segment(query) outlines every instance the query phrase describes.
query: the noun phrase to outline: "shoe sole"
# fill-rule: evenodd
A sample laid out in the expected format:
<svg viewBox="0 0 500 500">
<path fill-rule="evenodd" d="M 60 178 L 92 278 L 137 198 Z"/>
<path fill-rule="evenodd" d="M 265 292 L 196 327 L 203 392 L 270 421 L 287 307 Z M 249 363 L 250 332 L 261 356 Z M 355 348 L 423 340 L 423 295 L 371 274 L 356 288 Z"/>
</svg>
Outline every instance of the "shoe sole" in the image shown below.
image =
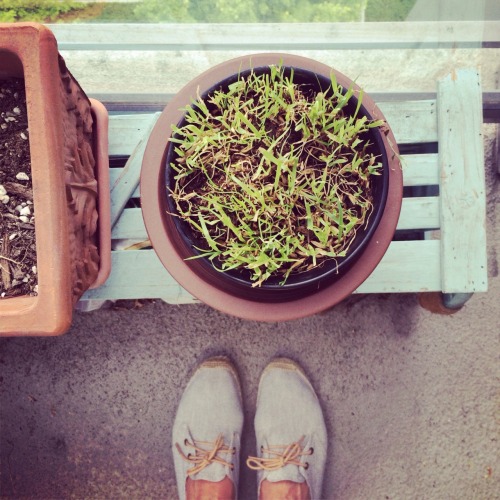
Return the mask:
<svg viewBox="0 0 500 500">
<path fill-rule="evenodd" d="M 318 401 L 319 401 L 318 397 L 310 381 L 305 373 L 303 369 L 299 364 L 292 360 L 284 357 L 280 357 L 272 360 L 266 367 L 263 371 L 260 378 L 257 399 L 260 395 L 260 389 L 262 382 L 263 378 L 267 372 L 276 369 L 280 369 L 292 371 L 297 372 L 306 383 Z"/>
</svg>

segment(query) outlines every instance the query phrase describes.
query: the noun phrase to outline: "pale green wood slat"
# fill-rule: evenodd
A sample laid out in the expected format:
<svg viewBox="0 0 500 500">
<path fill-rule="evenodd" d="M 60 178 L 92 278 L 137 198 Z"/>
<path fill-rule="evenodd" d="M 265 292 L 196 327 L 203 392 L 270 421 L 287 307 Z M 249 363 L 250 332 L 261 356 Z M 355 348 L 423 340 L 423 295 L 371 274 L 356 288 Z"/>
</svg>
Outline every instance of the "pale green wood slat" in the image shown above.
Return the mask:
<svg viewBox="0 0 500 500">
<path fill-rule="evenodd" d="M 126 208 L 120 218 L 112 229 L 112 239 L 129 239 L 144 240 L 148 238 L 143 219 L 141 208 Z"/>
<path fill-rule="evenodd" d="M 138 188 L 140 177 L 142 161 L 149 136 L 161 113 L 155 113 L 149 116 L 149 122 L 144 126 L 142 135 L 136 145 L 124 168 L 121 171 L 117 179 L 115 179 L 111 184 L 111 226 L 113 227 L 121 214 L 126 204 L 135 190 Z"/>
<path fill-rule="evenodd" d="M 423 240 L 419 241 L 408 241 L 392 242 L 382 260 L 367 280 L 354 293 L 394 293 L 438 291 L 442 288 L 439 275 L 440 269 L 440 246 L 438 240 Z"/>
<path fill-rule="evenodd" d="M 131 251 L 122 250 L 112 252 L 112 271 L 106 283 L 97 289 L 87 290 L 83 296 L 82 300 L 91 299 L 113 300 L 142 298 L 160 298 L 170 303 L 188 303 L 193 302 L 192 296 L 179 285 L 170 275 L 157 257 L 153 250 Z"/>
<path fill-rule="evenodd" d="M 110 185 L 112 186 L 115 181 L 119 178 L 120 174 L 123 169 L 118 167 L 114 167 L 116 168 L 110 168 Z M 130 197 L 131 198 L 139 198 L 140 196 L 140 184 L 133 192 Z"/>
<path fill-rule="evenodd" d="M 439 252 L 439 241 L 428 240 L 411 242 L 392 242 L 386 254 L 373 274 L 358 288 L 357 293 L 412 292 L 422 290 L 439 290 L 440 285 L 439 272 L 440 263 Z M 112 251 L 112 269 L 111 274 L 107 281 L 101 288 L 86 291 L 82 299 L 100 299 L 151 298 L 162 298 L 172 295 L 172 290 L 177 297 L 179 290 L 175 289 L 176 282 L 165 269 L 153 250 L 124 251 Z"/>
<path fill-rule="evenodd" d="M 413 155 L 402 155 L 403 175 L 404 186 L 419 186 L 436 185 L 439 183 L 438 168 L 438 154 L 415 154 Z M 110 168 L 110 183 L 112 186 L 120 174 L 121 168 Z M 140 198 L 140 188 L 138 187 L 133 193 L 131 197 Z"/>
<path fill-rule="evenodd" d="M 378 104 L 393 129 L 397 143 L 424 143 L 437 141 L 437 126 L 434 100 L 424 100 L 426 101 L 382 102 Z M 151 121 L 151 114 L 143 113 L 134 115 L 110 115 L 109 132 L 109 155 L 130 155 L 141 138 Z"/>
<path fill-rule="evenodd" d="M 437 185 L 439 184 L 438 163 L 438 154 L 413 154 L 411 155 L 402 155 L 403 180 L 404 186 L 422 186 Z"/>
<path fill-rule="evenodd" d="M 404 186 L 426 186 L 439 184 L 438 165 L 438 154 L 414 154 L 412 155 L 402 155 L 403 175 Z M 120 174 L 121 168 L 110 168 L 110 183 L 112 186 Z M 140 186 L 133 193 L 130 197 L 140 198 Z"/>
<path fill-rule="evenodd" d="M 439 199 L 436 197 L 421 197 L 417 198 L 404 198 L 397 228 L 398 230 L 421 229 L 435 229 L 439 227 Z M 120 218 L 112 229 L 112 239 L 129 239 L 144 240 L 148 238 L 142 216 L 141 208 L 126 208 Z"/>
<path fill-rule="evenodd" d="M 387 102 L 381 102 L 377 103 L 394 133 L 396 140 L 398 144 L 412 144 L 433 142 L 437 142 L 438 137 L 437 133 L 436 100 L 423 100 L 421 101 Z"/>
<path fill-rule="evenodd" d="M 109 118 L 109 156 L 119 155 L 130 156 L 143 136 L 145 131 L 151 122 L 152 117 L 155 113 L 137 113 L 139 114 L 121 115 L 111 115 Z"/>
<path fill-rule="evenodd" d="M 413 198 L 404 198 L 402 204 L 400 216 L 398 221 L 397 230 L 438 229 L 440 224 L 439 211 L 439 197 L 417 197 Z"/>
<path fill-rule="evenodd" d="M 440 168 L 441 228 L 441 248 L 442 262 L 441 275 L 443 292 L 455 293 L 487 291 L 486 220 L 486 207 L 484 161 L 482 130 L 482 108 L 480 79 L 476 70 L 459 69 L 438 83 L 439 161 Z"/>
</svg>

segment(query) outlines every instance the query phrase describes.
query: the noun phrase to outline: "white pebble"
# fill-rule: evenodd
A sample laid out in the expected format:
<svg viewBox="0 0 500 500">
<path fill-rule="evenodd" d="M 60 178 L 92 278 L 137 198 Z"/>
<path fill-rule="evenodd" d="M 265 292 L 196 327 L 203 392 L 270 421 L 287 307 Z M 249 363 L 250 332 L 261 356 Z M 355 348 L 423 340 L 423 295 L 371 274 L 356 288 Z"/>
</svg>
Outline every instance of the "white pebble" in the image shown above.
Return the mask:
<svg viewBox="0 0 500 500">
<path fill-rule="evenodd" d="M 3 123 L 1 125 L 0 123 L 0 128 L 3 130 L 7 129 L 7 124 Z"/>
<path fill-rule="evenodd" d="M 25 180 L 25 181 L 29 180 L 29 176 L 25 173 L 24 172 L 20 172 L 16 175 L 16 179 L 19 180 Z"/>
<path fill-rule="evenodd" d="M 38 284 L 33 287 L 33 292 L 38 293 Z"/>
<path fill-rule="evenodd" d="M 26 283 L 30 280 L 28 279 L 30 278 L 27 277 L 23 278 L 22 282 L 25 283 Z"/>
<path fill-rule="evenodd" d="M 21 133 L 20 136 L 23 140 L 27 140 L 27 136 L 23 133 Z"/>
<path fill-rule="evenodd" d="M 33 274 L 37 274 L 37 267 L 35 266 L 33 266 L 32 269 Z"/>
<path fill-rule="evenodd" d="M 16 236 L 17 238 L 17 233 L 12 233 L 9 237 L 9 241 L 12 241 Z"/>
<path fill-rule="evenodd" d="M 27 203 L 27 205 L 33 205 L 33 202 L 29 200 L 25 203 Z"/>
<path fill-rule="evenodd" d="M 11 198 L 7 195 L 1 195 L 0 197 L 0 201 L 4 204 L 5 204 L 9 203 L 10 199 Z"/>
<path fill-rule="evenodd" d="M 20 222 L 27 223 L 29 222 L 29 218 L 25 216 L 21 216 L 18 218 L 22 221 Z"/>
<path fill-rule="evenodd" d="M 2 292 L 0 296 L 0 297 L 4 298 L 6 294 L 6 292 Z"/>
<path fill-rule="evenodd" d="M 21 111 L 19 107 L 15 107 L 13 110 L 13 111 L 16 115 L 20 115 L 21 113 Z"/>
<path fill-rule="evenodd" d="M 7 193 L 7 192 L 4 186 L 0 184 L 0 196 L 6 195 Z"/>
<path fill-rule="evenodd" d="M 27 206 L 26 206 L 21 209 L 20 214 L 22 216 L 26 216 L 31 215 L 31 211 L 29 207 Z"/>
<path fill-rule="evenodd" d="M 17 205 L 15 208 L 15 211 L 20 212 L 21 212 L 21 211 L 23 207 L 21 205 Z"/>
</svg>

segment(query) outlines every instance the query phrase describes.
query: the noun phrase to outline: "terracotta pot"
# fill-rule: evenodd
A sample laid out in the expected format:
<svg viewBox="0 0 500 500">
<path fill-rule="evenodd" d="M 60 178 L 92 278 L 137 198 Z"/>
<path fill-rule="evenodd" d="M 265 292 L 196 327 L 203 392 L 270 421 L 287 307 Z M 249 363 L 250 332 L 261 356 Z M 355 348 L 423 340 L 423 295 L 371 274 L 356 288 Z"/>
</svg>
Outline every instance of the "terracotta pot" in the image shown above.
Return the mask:
<svg viewBox="0 0 500 500">
<path fill-rule="evenodd" d="M 57 49 L 57 43 L 51 31 L 42 25 L 31 23 L 0 24 L 0 80 L 15 77 L 25 79 L 35 216 L 38 286 L 38 295 L 0 299 L 0 335 L 57 335 L 65 332 L 71 324 L 73 307 L 86 289 L 104 283 L 110 271 L 110 224 L 109 177 L 107 147 L 107 113 L 103 105 L 96 101 L 90 101 L 67 69 Z"/>
<path fill-rule="evenodd" d="M 171 124 L 179 125 L 183 119 L 182 109 L 191 103 L 196 97 L 218 87 L 223 80 L 248 70 L 281 63 L 285 66 L 318 74 L 322 78 L 329 79 L 332 71 L 330 67 L 309 59 L 282 54 L 260 54 L 235 59 L 219 65 L 204 73 L 184 87 L 164 110 L 152 132 L 145 152 L 141 176 L 141 201 L 145 225 L 154 249 L 165 267 L 182 286 L 199 299 L 221 311 L 247 319 L 270 321 L 294 319 L 316 313 L 333 306 L 355 290 L 372 272 L 383 256 L 392 239 L 399 216 L 402 198 L 402 175 L 396 142 L 388 125 L 376 130 L 387 162 L 385 169 L 388 179 L 386 204 L 377 226 L 366 245 L 362 247 L 356 261 L 334 279 L 320 282 L 314 290 L 309 289 L 304 293 L 289 294 L 282 300 L 272 296 L 272 291 L 266 295 L 238 291 L 218 272 L 211 272 L 199 259 L 187 261 L 190 250 L 184 238 L 180 236 L 176 218 L 170 215 L 165 187 L 167 158 L 170 152 L 170 144 L 166 142 L 171 135 Z M 368 114 L 376 120 L 385 118 L 370 97 L 364 94 L 362 103 Z M 335 70 L 337 82 L 345 88 L 353 85 L 357 93 L 360 89 L 349 79 Z"/>
</svg>

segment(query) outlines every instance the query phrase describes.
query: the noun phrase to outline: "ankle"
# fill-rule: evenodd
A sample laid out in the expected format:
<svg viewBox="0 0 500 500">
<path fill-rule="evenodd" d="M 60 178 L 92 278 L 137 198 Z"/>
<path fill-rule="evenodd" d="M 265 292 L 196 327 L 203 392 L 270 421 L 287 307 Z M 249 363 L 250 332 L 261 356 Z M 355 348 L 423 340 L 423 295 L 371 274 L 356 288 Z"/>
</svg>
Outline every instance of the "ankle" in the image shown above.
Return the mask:
<svg viewBox="0 0 500 500">
<path fill-rule="evenodd" d="M 227 475 L 223 480 L 216 482 L 209 481 L 200 479 L 194 480 L 188 477 L 186 481 L 186 500 L 235 500 L 235 495 L 234 484 Z"/>
<path fill-rule="evenodd" d="M 310 500 L 310 494 L 308 486 L 306 482 L 300 483 L 289 481 L 284 481 L 272 482 L 265 480 L 263 480 L 260 486 L 260 491 L 259 500 Z"/>
</svg>

